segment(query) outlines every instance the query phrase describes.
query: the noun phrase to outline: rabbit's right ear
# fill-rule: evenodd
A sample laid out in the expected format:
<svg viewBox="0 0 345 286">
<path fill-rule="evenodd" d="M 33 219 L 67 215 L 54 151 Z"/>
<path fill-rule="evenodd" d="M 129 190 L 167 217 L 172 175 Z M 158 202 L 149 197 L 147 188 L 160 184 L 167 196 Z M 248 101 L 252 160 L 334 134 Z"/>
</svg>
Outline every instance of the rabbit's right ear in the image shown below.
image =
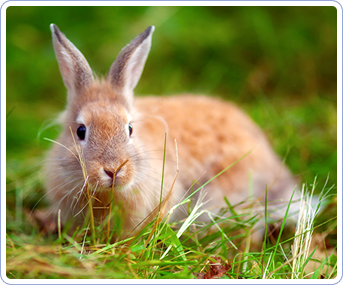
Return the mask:
<svg viewBox="0 0 345 286">
<path fill-rule="evenodd" d="M 64 83 L 68 90 L 68 100 L 72 100 L 70 97 L 76 96 L 82 92 L 85 87 L 92 83 L 94 79 L 91 68 L 85 58 L 82 54 L 65 36 L 58 28 L 55 24 L 51 24 L 50 27 L 52 34 L 53 44 L 60 71 L 63 79 Z"/>
</svg>

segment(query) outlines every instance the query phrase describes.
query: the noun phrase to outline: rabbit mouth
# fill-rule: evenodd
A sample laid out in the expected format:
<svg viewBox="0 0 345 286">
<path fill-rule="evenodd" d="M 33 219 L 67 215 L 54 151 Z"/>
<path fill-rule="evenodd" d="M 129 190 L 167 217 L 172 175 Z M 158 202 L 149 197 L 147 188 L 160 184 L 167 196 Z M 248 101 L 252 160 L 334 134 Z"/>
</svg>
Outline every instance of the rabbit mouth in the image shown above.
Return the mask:
<svg viewBox="0 0 345 286">
<path fill-rule="evenodd" d="M 97 177 L 99 178 L 90 179 L 89 181 L 89 185 L 92 189 L 96 189 L 98 191 L 108 191 L 121 189 L 127 185 L 127 183 L 122 181 L 121 178 L 116 177 L 114 181 L 113 180 L 113 179 L 101 177 L 102 178 Z"/>
<path fill-rule="evenodd" d="M 116 168 L 112 169 L 113 168 L 101 168 L 100 172 L 105 184 L 108 188 L 117 188 L 122 186 L 124 187 L 129 184 L 128 177 L 128 173 L 126 170 L 127 168 L 126 163 L 128 163 L 128 159 L 121 164 Z"/>
<path fill-rule="evenodd" d="M 100 185 L 104 190 L 109 191 L 113 190 L 116 191 L 122 190 L 124 188 L 128 187 L 128 185 L 131 185 L 127 182 L 124 182 L 123 179 L 124 178 L 116 177 L 115 180 L 111 179 L 110 178 L 104 181 Z"/>
<path fill-rule="evenodd" d="M 115 178 L 115 181 L 111 181 L 109 185 L 108 183 L 108 188 L 111 189 L 117 189 L 122 186 L 121 185 L 119 182 L 119 179 L 117 178 Z"/>
<path fill-rule="evenodd" d="M 122 183 L 118 183 L 114 182 L 116 183 L 114 184 L 111 183 L 105 190 L 109 192 L 114 192 L 114 194 L 118 193 L 124 193 L 132 189 L 132 184 L 130 183 L 120 184 Z"/>
</svg>

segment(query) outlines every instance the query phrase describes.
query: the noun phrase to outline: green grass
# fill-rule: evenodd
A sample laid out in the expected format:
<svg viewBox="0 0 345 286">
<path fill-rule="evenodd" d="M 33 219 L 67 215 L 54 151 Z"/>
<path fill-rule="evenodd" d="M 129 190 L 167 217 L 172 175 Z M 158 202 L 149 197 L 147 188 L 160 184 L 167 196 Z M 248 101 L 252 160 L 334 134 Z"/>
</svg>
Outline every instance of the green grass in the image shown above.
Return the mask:
<svg viewBox="0 0 345 286">
<path fill-rule="evenodd" d="M 271 236 L 268 227 L 268 218 L 272 210 L 265 201 L 265 211 L 256 212 L 263 207 L 251 197 L 234 206 L 224 197 L 228 206 L 215 215 L 202 208 L 204 202 L 203 187 L 238 162 L 234 162 L 209 181 L 199 187 L 189 196 L 168 211 L 165 217 L 158 215 L 151 221 L 145 221 L 140 231 L 140 227 L 127 238 L 112 243 L 109 239 L 114 232 L 121 233 L 118 213 L 122 208 L 113 202 L 109 210 L 109 217 L 105 218 L 102 224 L 93 224 L 93 215 L 86 216 L 84 223 L 71 232 L 68 226 L 59 229 L 58 234 L 54 235 L 39 231 L 40 227 L 34 220 L 30 209 L 39 208 L 42 204 L 32 206 L 29 202 L 32 198 L 32 191 L 42 184 L 38 171 L 23 178 L 15 178 L 8 185 L 8 197 L 12 197 L 16 205 L 8 207 L 7 220 L 6 254 L 7 258 L 7 277 L 14 279 L 76 278 L 83 279 L 187 279 L 205 277 L 215 277 L 223 279 L 320 279 L 334 279 L 337 275 L 337 245 L 330 242 L 329 237 L 336 236 L 336 215 L 330 218 L 331 212 L 323 211 L 322 220 L 318 225 L 311 203 L 312 195 L 318 191 L 320 195 L 320 202 L 327 202 L 321 207 L 325 210 L 334 207 L 332 192 L 333 186 L 329 186 L 327 181 L 321 186 L 316 178 L 312 184 L 303 185 L 298 225 L 295 234 L 293 226 L 288 224 L 287 212 L 283 219 L 276 222 L 270 218 L 271 229 L 275 224 L 280 226 L 278 236 Z M 169 222 L 169 218 L 179 205 L 188 205 L 188 217 L 181 221 Z M 326 245 L 323 250 L 327 257 L 313 256 L 319 246 L 311 246 L 313 232 L 323 234 L 321 244 Z M 258 230 L 258 222 L 261 218 L 265 221 L 265 239 L 253 240 L 252 233 Z M 201 192 L 194 208 L 188 203 L 196 192 Z M 198 220 L 201 214 L 208 214 L 210 219 L 207 223 Z M 116 227 L 109 228 L 108 223 L 110 217 Z M 162 211 L 166 207 L 162 196 Z M 306 266 L 313 262 L 315 264 L 312 268 Z M 213 263 L 220 263 L 221 270 Z M 43 189 L 37 197 L 42 196 Z M 333 252 L 328 256 L 329 249 Z"/>
<path fill-rule="evenodd" d="M 141 231 L 126 239 L 110 243 L 107 234 L 107 224 L 96 225 L 95 235 L 90 229 L 90 221 L 70 234 L 66 227 L 57 235 L 43 235 L 39 233 L 37 226 L 17 217 L 25 212 L 21 205 L 16 206 L 16 214 L 7 217 L 7 276 L 14 279 L 25 278 L 43 279 L 48 278 L 77 278 L 120 279 L 124 278 L 147 279 L 174 279 L 178 278 L 189 279 L 208 272 L 216 256 L 223 264 L 228 263 L 230 269 L 222 274 L 221 279 L 291 279 L 293 272 L 296 278 L 320 278 L 333 279 L 337 274 L 335 248 L 334 253 L 321 261 L 314 271 L 305 271 L 306 264 L 311 261 L 314 248 L 308 251 L 312 232 L 318 230 L 310 206 L 308 210 L 308 197 L 303 200 L 307 209 L 300 208 L 309 218 L 307 223 L 299 223 L 299 227 L 294 236 L 289 226 L 285 228 L 287 215 L 283 219 L 278 237 L 274 243 L 265 240 L 263 247 L 251 242 L 250 234 L 255 228 L 255 224 L 262 215 L 255 214 L 256 205 L 243 208 L 245 203 L 223 209 L 219 216 L 213 216 L 211 222 L 207 224 L 197 221 L 200 214 L 209 212 L 202 209 L 202 194 L 194 209 L 189 209 L 189 216 L 181 222 L 168 223 L 169 214 L 156 224 L 154 220 L 148 223 Z M 329 234 L 335 231 L 334 224 L 337 218 L 332 218 L 327 222 Z M 116 206 L 112 207 L 112 217 L 116 219 Z M 189 198 L 185 198 L 180 204 L 188 204 Z M 314 181 L 313 190 L 318 187 Z M 327 194 L 325 186 L 322 193 Z M 267 215 L 268 209 L 266 204 L 265 212 Z M 292 243 L 295 251 L 291 252 Z M 201 191 L 201 186 L 195 191 Z M 324 266 L 329 268 L 324 271 Z"/>
<path fill-rule="evenodd" d="M 278 245 L 268 239 L 264 248 L 258 248 L 249 236 L 258 217 L 251 213 L 252 209 L 241 210 L 242 204 L 233 207 L 228 201 L 228 208 L 223 210 L 224 219 L 219 228 L 210 225 L 199 228 L 192 226 L 179 233 L 182 224 L 160 222 L 153 240 L 145 245 L 154 225 L 153 220 L 134 241 L 126 245 L 120 242 L 114 245 L 107 243 L 107 228 L 102 230 L 97 226 L 95 239 L 82 227 L 71 237 L 64 228 L 60 236 L 44 236 L 30 219 L 30 211 L 48 206 L 44 197 L 44 177 L 41 173 L 42 164 L 51 145 L 44 137 L 55 139 L 60 129 L 50 123 L 64 108 L 66 92 L 55 60 L 49 28 L 49 23 L 55 23 L 82 52 L 98 74 L 105 74 L 121 48 L 149 25 L 156 25 L 152 48 L 142 77 L 136 90 L 139 95 L 152 94 L 201 93 L 235 102 L 257 122 L 267 135 L 274 148 L 299 180 L 311 189 L 317 175 L 315 194 L 320 192 L 327 179 L 331 194 L 335 195 L 337 190 L 337 136 L 336 9 L 332 7 L 9 7 L 6 12 L 6 128 L 6 187 L 7 276 L 14 279 L 25 278 L 195 278 L 194 273 L 206 273 L 218 255 L 232 267 L 221 279 L 244 278 L 291 278 L 292 267 L 291 237 L 295 236 L 293 228 L 286 224 Z M 317 266 L 312 270 L 299 266 L 299 278 L 334 278 L 337 274 L 337 220 L 337 198 L 333 195 L 321 215 L 314 220 L 313 234 L 322 238 L 315 253 L 325 253 L 327 258 L 302 257 Z"/>
</svg>

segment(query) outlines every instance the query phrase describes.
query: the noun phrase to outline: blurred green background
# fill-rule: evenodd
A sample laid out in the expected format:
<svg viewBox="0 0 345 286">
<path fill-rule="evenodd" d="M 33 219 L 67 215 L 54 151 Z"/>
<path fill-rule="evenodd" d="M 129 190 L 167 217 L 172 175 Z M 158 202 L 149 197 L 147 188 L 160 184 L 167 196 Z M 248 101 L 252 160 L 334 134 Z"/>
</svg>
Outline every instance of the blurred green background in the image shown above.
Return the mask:
<svg viewBox="0 0 345 286">
<path fill-rule="evenodd" d="M 151 51 L 141 79 L 136 89 L 136 94 L 167 95 L 184 92 L 205 94 L 221 97 L 235 102 L 244 110 L 263 128 L 275 149 L 301 181 L 311 183 L 317 174 L 322 185 L 330 175 L 330 184 L 336 184 L 336 165 L 337 161 L 336 144 L 337 127 L 336 116 L 337 67 L 336 48 L 337 40 L 336 19 L 336 8 L 332 7 L 8 7 L 6 13 L 6 39 L 7 129 L 6 138 L 8 183 L 30 171 L 33 165 L 38 166 L 50 144 L 43 137 L 55 139 L 59 131 L 57 127 L 44 128 L 64 109 L 66 93 L 58 68 L 51 41 L 49 25 L 54 22 L 66 36 L 79 48 L 97 74 L 105 74 L 121 48 L 149 25 L 156 25 Z"/>
</svg>

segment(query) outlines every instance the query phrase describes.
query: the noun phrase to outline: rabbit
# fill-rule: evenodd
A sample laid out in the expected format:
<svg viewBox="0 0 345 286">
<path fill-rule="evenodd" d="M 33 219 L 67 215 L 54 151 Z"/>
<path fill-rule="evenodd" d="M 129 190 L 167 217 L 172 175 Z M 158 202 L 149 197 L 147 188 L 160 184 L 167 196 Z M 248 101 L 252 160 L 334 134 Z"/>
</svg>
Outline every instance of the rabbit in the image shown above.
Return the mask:
<svg viewBox="0 0 345 286">
<path fill-rule="evenodd" d="M 46 177 L 46 194 L 52 205 L 52 214 L 56 217 L 58 210 L 61 210 L 61 220 L 63 224 L 71 220 L 82 221 L 88 209 L 85 186 L 87 182 L 93 200 L 93 214 L 96 221 L 101 219 L 104 214 L 103 208 L 109 204 L 112 196 L 123 205 L 123 235 L 129 233 L 160 204 L 165 133 L 167 134 L 166 149 L 166 158 L 162 198 L 164 198 L 172 185 L 173 189 L 169 201 L 170 206 L 176 205 L 182 198 L 191 193 L 190 189 L 193 183 L 203 184 L 234 162 L 240 160 L 228 170 L 205 186 L 205 208 L 215 213 L 221 208 L 226 206 L 225 196 L 233 206 L 248 198 L 251 185 L 255 198 L 263 198 L 268 186 L 268 201 L 281 201 L 287 204 L 296 186 L 296 181 L 292 174 L 275 153 L 265 135 L 255 123 L 235 104 L 219 99 L 202 95 L 185 94 L 173 96 L 154 96 L 134 97 L 133 91 L 142 73 L 151 45 L 151 40 L 155 27 L 150 26 L 123 48 L 111 66 L 106 78 L 96 78 L 84 56 L 66 37 L 55 24 L 51 24 L 52 40 L 61 75 L 68 92 L 66 110 L 58 117 L 63 130 L 50 151 L 45 167 Z M 186 216 L 186 211 L 181 207 L 172 214 L 171 220 L 177 220 Z M 179 174 L 173 183 L 176 172 L 176 156 L 175 139 L 177 144 Z"/>
</svg>

